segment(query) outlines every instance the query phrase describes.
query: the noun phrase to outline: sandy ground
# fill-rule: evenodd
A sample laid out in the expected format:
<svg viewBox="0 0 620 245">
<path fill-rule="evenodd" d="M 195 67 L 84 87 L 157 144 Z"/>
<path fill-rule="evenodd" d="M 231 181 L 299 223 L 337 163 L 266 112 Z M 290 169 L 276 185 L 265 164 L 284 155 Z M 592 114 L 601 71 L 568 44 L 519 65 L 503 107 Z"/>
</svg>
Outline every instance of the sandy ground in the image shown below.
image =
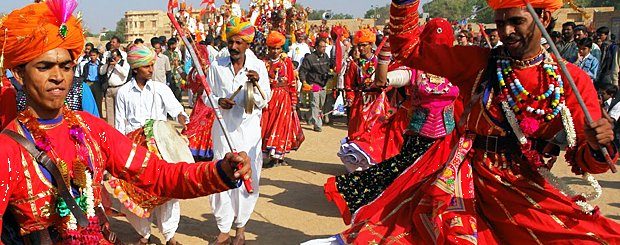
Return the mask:
<svg viewBox="0 0 620 245">
<path fill-rule="evenodd" d="M 263 170 L 260 182 L 260 198 L 251 220 L 247 226 L 247 244 L 299 244 L 300 242 L 316 238 L 327 237 L 345 229 L 344 225 L 335 206 L 327 201 L 323 194 L 322 186 L 328 177 L 345 173 L 344 168 L 336 154 L 341 139 L 346 136 L 346 124 L 337 121 L 331 126 L 326 126 L 321 134 L 311 130 L 310 126 L 303 125 L 306 139 L 299 151 L 286 155 L 290 166 L 280 167 Z M 218 231 L 208 199 L 205 197 L 196 199 L 181 201 L 181 221 L 176 237 L 178 241 L 184 244 L 206 244 L 214 239 Z M 608 173 L 596 176 L 603 189 L 603 196 L 592 203 L 600 206 L 604 216 L 620 221 L 620 181 L 617 175 Z M 577 189 L 588 191 L 586 182 L 570 173 L 570 169 L 562 160 L 554 166 L 554 172 Z M 140 239 L 123 217 L 112 219 L 114 229 L 122 240 L 129 244 Z M 154 225 L 151 242 L 155 244 L 165 244 L 161 234 Z"/>
</svg>

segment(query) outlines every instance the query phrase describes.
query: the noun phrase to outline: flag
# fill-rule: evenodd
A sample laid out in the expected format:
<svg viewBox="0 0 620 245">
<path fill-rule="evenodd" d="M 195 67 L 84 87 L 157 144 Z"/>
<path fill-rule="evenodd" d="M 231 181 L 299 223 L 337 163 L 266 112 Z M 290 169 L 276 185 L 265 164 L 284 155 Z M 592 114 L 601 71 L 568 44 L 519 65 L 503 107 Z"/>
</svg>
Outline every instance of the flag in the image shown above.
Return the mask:
<svg viewBox="0 0 620 245">
<path fill-rule="evenodd" d="M 178 0 L 170 0 L 168 6 L 168 10 L 171 11 L 176 8 L 178 8 L 179 5 Z"/>
</svg>

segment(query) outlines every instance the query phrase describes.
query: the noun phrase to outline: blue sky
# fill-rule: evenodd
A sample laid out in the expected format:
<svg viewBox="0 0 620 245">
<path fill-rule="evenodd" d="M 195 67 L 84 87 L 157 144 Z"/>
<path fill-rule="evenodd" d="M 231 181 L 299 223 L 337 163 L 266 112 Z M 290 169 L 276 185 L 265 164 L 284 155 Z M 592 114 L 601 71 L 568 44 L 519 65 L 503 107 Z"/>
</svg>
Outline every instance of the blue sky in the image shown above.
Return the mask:
<svg viewBox="0 0 620 245">
<path fill-rule="evenodd" d="M 167 4 L 167 0 L 79 0 L 78 11 L 83 11 L 85 24 L 92 32 L 97 33 L 104 27 L 114 29 L 117 21 L 124 16 L 125 11 L 132 10 L 154 10 L 156 9 L 165 10 Z M 390 0 L 297 0 L 302 5 L 309 6 L 314 9 L 330 9 L 336 13 L 346 13 L 351 14 L 355 17 L 362 17 L 367 10 L 371 8 L 371 5 L 382 6 L 390 3 Z M 34 1 L 32 0 L 0 0 L 0 12 L 7 13 L 14 9 L 22 7 Z M 187 4 L 193 4 L 195 8 L 200 4 L 201 0 L 187 0 Z M 241 0 L 242 7 L 247 8 L 249 0 Z M 215 0 L 218 6 L 222 4 L 224 0 Z"/>
</svg>

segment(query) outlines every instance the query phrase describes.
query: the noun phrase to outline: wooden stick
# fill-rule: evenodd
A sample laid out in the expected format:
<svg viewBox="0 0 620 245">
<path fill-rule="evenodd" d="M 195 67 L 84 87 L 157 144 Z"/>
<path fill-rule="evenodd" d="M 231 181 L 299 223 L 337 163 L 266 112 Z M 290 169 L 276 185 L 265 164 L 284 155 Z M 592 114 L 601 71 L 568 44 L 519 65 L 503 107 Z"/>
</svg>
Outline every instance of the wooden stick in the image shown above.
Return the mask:
<svg viewBox="0 0 620 245">
<path fill-rule="evenodd" d="M 232 95 L 229 99 L 231 100 L 235 100 L 233 99 L 239 94 L 243 87 L 243 85 L 240 85 L 238 88 Z"/>
<path fill-rule="evenodd" d="M 548 42 L 550 46 L 552 52 L 558 60 L 558 64 L 564 76 L 570 85 L 577 100 L 586 118 L 586 122 L 591 125 L 594 122 L 588 109 L 584 102 L 582 97 L 571 75 L 568 71 L 565 62 L 561 61 L 561 56 L 555 44 L 551 38 L 545 27 L 542 23 L 540 19 L 529 1 L 530 0 L 523 0 L 526 4 L 527 10 L 532 16 L 536 24 L 541 31 L 544 37 Z M 600 146 L 600 149 L 604 156 L 606 161 L 610 168 L 613 173 L 617 172 L 614 161 L 613 162 L 607 149 L 605 146 Z"/>
</svg>

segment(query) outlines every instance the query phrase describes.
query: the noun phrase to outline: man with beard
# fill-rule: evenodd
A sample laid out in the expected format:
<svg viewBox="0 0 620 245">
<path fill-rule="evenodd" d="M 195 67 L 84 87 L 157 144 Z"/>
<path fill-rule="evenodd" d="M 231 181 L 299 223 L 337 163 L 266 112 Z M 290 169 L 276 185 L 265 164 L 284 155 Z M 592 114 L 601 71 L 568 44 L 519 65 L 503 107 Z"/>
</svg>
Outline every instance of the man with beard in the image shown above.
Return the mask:
<svg viewBox="0 0 620 245">
<path fill-rule="evenodd" d="M 235 144 L 236 150 L 248 152 L 253 173 L 252 180 L 253 193 L 248 193 L 245 187 L 209 196 L 220 233 L 215 244 L 229 244 L 231 226 L 235 225 L 236 231 L 235 244 L 245 244 L 245 227 L 256 204 L 259 194 L 259 182 L 262 165 L 261 132 L 261 124 L 262 109 L 267 106 L 271 96 L 267 69 L 263 61 L 259 60 L 249 48 L 249 44 L 253 42 L 255 29 L 250 22 L 242 22 L 239 17 L 233 17 L 226 26 L 226 33 L 229 55 L 216 59 L 210 68 L 207 79 L 217 102 L 222 111 L 223 122 Z M 214 158 L 218 159 L 229 150 L 224 133 L 218 124 L 214 124 L 212 131 Z M 240 93 L 233 95 L 241 87 Z"/>
<path fill-rule="evenodd" d="M 573 63 L 577 61 L 578 55 L 578 46 L 574 39 L 575 38 L 574 34 L 574 30 L 577 25 L 573 22 L 567 22 L 562 25 L 562 39 L 557 44 L 558 51 L 559 51 L 561 56 L 569 62 Z"/>
<path fill-rule="evenodd" d="M 404 244 L 508 244 L 512 243 L 533 244 L 571 243 L 580 244 L 615 244 L 620 242 L 620 225 L 603 216 L 580 195 L 570 196 L 551 174 L 542 157 L 552 155 L 548 141 L 563 131 L 567 132 L 568 149 L 565 156 L 575 173 L 604 173 L 610 169 L 601 151 L 604 146 L 610 153 L 613 162 L 618 158 L 617 148 L 611 143 L 614 138 L 611 122 L 601 117 L 599 100 L 591 99 L 584 101 L 594 121 L 588 124 L 572 89 L 562 78 L 556 64 L 563 60 L 542 50 L 540 43 L 542 34 L 522 0 L 488 0 L 494 16 L 503 46 L 493 50 L 472 46 L 449 46 L 420 41 L 418 0 L 393 0 L 391 5 L 390 38 L 392 53 L 400 64 L 448 78 L 459 90 L 466 105 L 465 112 L 458 120 L 464 134 L 454 146 L 433 153 L 429 158 L 444 154 L 446 159 L 435 159 L 432 164 L 442 164 L 438 171 L 426 176 L 416 174 L 421 168 L 416 169 L 405 179 L 398 178 L 394 183 L 406 181 L 407 187 L 391 186 L 378 199 L 356 211 L 352 227 L 337 238 L 347 244 L 380 243 L 387 241 Z M 596 98 L 597 94 L 590 78 L 574 64 L 567 64 L 567 72 L 572 75 L 579 93 L 585 98 Z M 552 22 L 552 13 L 563 5 L 562 0 L 529 0 L 545 27 Z M 403 202 L 402 195 L 409 197 Z"/>
</svg>

